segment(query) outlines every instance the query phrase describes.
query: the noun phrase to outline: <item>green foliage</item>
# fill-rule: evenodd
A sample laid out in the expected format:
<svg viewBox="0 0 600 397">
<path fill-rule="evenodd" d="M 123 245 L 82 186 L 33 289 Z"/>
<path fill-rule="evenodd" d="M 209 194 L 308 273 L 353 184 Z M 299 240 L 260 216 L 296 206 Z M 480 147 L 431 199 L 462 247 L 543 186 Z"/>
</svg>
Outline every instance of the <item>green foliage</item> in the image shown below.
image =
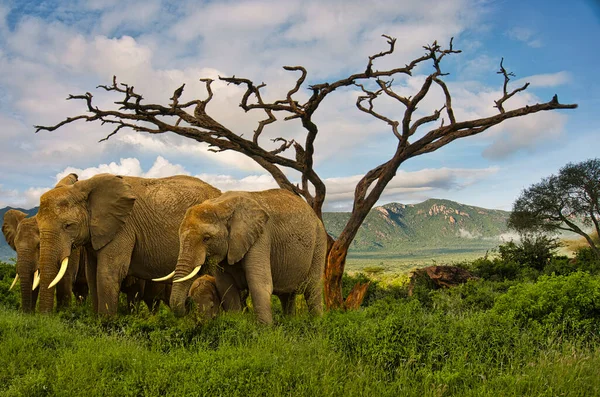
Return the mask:
<svg viewBox="0 0 600 397">
<path fill-rule="evenodd" d="M 577 272 L 567 276 L 541 276 L 535 284 L 523 283 L 511 287 L 506 294 L 498 298 L 494 306 L 494 312 L 514 318 L 521 326 L 540 325 L 548 334 L 566 333 L 570 335 L 577 334 L 587 335 L 596 337 L 600 335 L 600 279 L 583 272 Z"/>
<path fill-rule="evenodd" d="M 10 308 L 16 309 L 20 307 L 20 298 L 18 285 L 11 291 L 8 291 L 15 277 L 16 273 L 16 269 L 14 265 L 0 262 L 0 304 Z"/>
<path fill-rule="evenodd" d="M 510 241 L 499 246 L 498 250 L 500 255 L 500 259 L 506 263 L 513 262 L 521 265 L 525 267 L 530 267 L 541 272 L 554 256 L 557 250 L 560 246 L 558 239 L 541 234 L 523 234 L 519 242 L 517 243 Z"/>
<path fill-rule="evenodd" d="M 509 281 L 473 280 L 455 288 L 427 291 L 427 305 L 420 297 L 407 297 L 407 276 L 379 274 L 369 277 L 364 274 L 344 275 L 344 286 L 348 289 L 357 282 L 372 281 L 364 307 L 357 311 L 325 313 L 320 319 L 303 314 L 287 318 L 276 309 L 274 326 L 259 325 L 250 313 L 224 313 L 208 323 L 196 323 L 191 317 L 177 318 L 164 306 L 157 315 L 141 310 L 138 314 L 105 319 L 92 315 L 89 305 L 76 306 L 52 316 L 24 315 L 0 303 L 0 394 L 8 396 L 80 395 L 95 396 L 148 396 L 211 395 L 244 396 L 284 395 L 305 396 L 332 395 L 435 396 L 560 395 L 600 395 L 600 383 L 596 370 L 600 365 L 600 277 L 583 272 L 576 272 L 563 276 L 540 276 L 537 281 Z M 1 281 L 11 280 L 11 268 L 0 266 Z"/>
<path fill-rule="evenodd" d="M 512 261 L 505 261 L 499 258 L 492 258 L 484 257 L 476 260 L 464 266 L 478 276 L 485 279 L 494 281 L 513 280 L 517 278 L 520 274 L 522 267 L 519 263 Z"/>
</svg>

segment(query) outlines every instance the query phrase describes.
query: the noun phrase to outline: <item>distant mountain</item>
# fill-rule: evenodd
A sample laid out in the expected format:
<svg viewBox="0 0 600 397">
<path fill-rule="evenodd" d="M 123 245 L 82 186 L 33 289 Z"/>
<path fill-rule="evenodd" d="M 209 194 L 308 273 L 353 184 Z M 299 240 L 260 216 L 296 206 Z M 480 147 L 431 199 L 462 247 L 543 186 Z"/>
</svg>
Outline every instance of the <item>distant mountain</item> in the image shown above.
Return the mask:
<svg viewBox="0 0 600 397">
<path fill-rule="evenodd" d="M 6 242 L 3 235 L 0 238 L 0 260 L 7 260 L 11 258 L 16 257 L 16 253 Z M 0 209 L 0 224 L 3 223 L 5 213 L 11 209 L 15 209 L 23 212 L 30 216 L 37 215 L 38 207 L 31 209 L 14 208 L 10 207 L 7 207 Z"/>
<path fill-rule="evenodd" d="M 470 250 L 483 250 L 497 246 L 501 235 L 507 232 L 506 221 L 510 213 L 506 211 L 488 209 L 470 206 L 447 200 L 431 199 L 421 203 L 412 205 L 393 203 L 373 208 L 362 225 L 352 245 L 351 252 L 384 252 L 389 253 L 428 249 L 442 249 L 446 248 Z M 338 237 L 350 216 L 348 212 L 324 212 L 324 221 L 328 232 L 334 237 Z M 0 259 L 5 260 L 15 256 L 15 252 L 7 245 L 4 239 L 0 237 Z M 29 210 L 21 210 L 31 215 L 37 214 L 37 208 Z M 4 215 L 9 208 L 0 209 L 0 221 Z"/>
<path fill-rule="evenodd" d="M 351 251 L 359 252 L 368 251 L 404 251 L 411 248 L 436 248 L 459 247 L 484 249 L 498 246 L 501 235 L 508 232 L 506 224 L 510 212 L 470 206 L 447 200 L 431 199 L 421 203 L 412 205 L 393 203 L 373 208 L 365 220 L 351 246 Z M 334 237 L 338 238 L 351 213 L 337 212 L 324 213 L 324 221 L 327 231 Z"/>
</svg>

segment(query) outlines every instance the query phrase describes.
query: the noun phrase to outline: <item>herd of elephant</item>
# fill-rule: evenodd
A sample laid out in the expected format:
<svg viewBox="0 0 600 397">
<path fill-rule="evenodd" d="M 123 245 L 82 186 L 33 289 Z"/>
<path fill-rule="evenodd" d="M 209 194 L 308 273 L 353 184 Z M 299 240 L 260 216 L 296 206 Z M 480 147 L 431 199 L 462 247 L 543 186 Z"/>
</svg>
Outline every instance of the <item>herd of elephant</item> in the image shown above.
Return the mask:
<svg viewBox="0 0 600 397">
<path fill-rule="evenodd" d="M 279 296 L 285 314 L 293 313 L 297 294 L 304 294 L 310 313 L 322 314 L 322 278 L 327 248 L 327 234 L 321 221 L 303 199 L 286 190 L 276 189 L 257 192 L 222 191 L 196 178 L 182 175 L 163 178 L 144 178 L 101 174 L 79 182 L 77 175 L 69 174 L 52 189 L 41 196 L 38 214 L 28 218 L 22 211 L 10 210 L 5 215 L 2 230 L 7 242 L 17 253 L 17 274 L 11 288 L 20 280 L 22 310 L 29 312 L 34 311 L 39 297 L 39 312 L 52 312 L 56 300 L 58 308 L 70 304 L 73 293 L 79 301 L 89 296 L 94 312 L 107 315 L 116 315 L 120 292 L 126 292 L 131 307 L 143 300 L 152 311 L 164 300 L 178 317 L 187 314 L 191 300 L 204 318 L 214 317 L 220 310 L 237 311 L 244 309 L 248 292 L 258 321 L 272 323 L 271 295 Z M 217 266 L 202 266 L 210 262 Z"/>
</svg>

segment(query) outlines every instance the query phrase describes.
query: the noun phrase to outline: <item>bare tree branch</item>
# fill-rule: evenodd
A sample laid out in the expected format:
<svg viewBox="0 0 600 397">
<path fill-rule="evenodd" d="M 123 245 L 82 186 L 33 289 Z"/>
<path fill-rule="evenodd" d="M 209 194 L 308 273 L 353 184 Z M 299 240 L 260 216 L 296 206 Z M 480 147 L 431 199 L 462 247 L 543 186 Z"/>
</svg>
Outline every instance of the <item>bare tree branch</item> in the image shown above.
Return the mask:
<svg viewBox="0 0 600 397">
<path fill-rule="evenodd" d="M 515 76 L 515 74 L 511 72 L 507 72 L 503 65 L 504 58 L 502 58 L 500 64 L 500 69 L 496 74 L 502 74 L 504 78 L 503 89 L 503 97 L 496 101 L 495 102 L 495 106 L 499 111 L 500 113 L 504 113 L 505 111 L 503 107 L 503 103 L 519 92 L 526 90 L 531 83 L 526 83 L 521 87 L 516 89 L 509 93 L 508 93 L 507 89 L 510 78 Z"/>
</svg>

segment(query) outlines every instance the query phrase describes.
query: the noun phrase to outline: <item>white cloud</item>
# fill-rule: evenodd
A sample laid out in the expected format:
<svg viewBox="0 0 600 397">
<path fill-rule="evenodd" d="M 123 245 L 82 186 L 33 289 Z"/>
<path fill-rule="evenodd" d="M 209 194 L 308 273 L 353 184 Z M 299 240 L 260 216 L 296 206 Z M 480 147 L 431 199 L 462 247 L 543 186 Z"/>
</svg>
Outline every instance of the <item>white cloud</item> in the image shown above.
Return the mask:
<svg viewBox="0 0 600 397">
<path fill-rule="evenodd" d="M 512 84 L 516 87 L 520 86 L 528 81 L 532 87 L 537 87 L 541 88 L 548 87 L 554 87 L 568 83 L 572 80 L 571 74 L 565 71 L 554 73 L 533 75 L 515 80 Z"/>
<path fill-rule="evenodd" d="M 529 46 L 533 48 L 537 48 L 542 47 L 543 43 L 540 39 L 536 37 L 536 32 L 529 28 L 523 27 L 513 27 L 506 32 L 506 35 L 511 39 L 525 43 Z"/>
<path fill-rule="evenodd" d="M 434 197 L 445 191 L 459 190 L 478 182 L 498 172 L 497 168 L 491 167 L 484 169 L 453 169 L 449 168 L 427 169 L 411 172 L 399 170 L 394 178 L 389 182 L 380 199 L 380 203 L 395 201 L 406 203 L 412 203 L 422 201 L 428 198 Z M 351 209 L 355 186 L 364 175 L 357 175 L 343 178 L 329 178 L 324 181 L 327 187 L 327 196 L 326 207 L 331 210 L 343 210 L 347 211 Z"/>
<path fill-rule="evenodd" d="M 71 173 L 77 174 L 80 180 L 87 179 L 95 175 L 103 173 L 108 173 L 127 176 L 135 176 L 149 178 L 157 178 L 181 174 L 187 175 L 191 174 L 180 165 L 171 163 L 161 156 L 158 156 L 150 169 L 146 172 L 143 171 L 140 161 L 136 158 L 124 158 L 120 159 L 119 163 L 113 162 L 106 164 L 100 164 L 99 166 L 82 169 L 72 167 L 68 167 L 63 171 L 56 175 L 57 182 Z"/>
</svg>

